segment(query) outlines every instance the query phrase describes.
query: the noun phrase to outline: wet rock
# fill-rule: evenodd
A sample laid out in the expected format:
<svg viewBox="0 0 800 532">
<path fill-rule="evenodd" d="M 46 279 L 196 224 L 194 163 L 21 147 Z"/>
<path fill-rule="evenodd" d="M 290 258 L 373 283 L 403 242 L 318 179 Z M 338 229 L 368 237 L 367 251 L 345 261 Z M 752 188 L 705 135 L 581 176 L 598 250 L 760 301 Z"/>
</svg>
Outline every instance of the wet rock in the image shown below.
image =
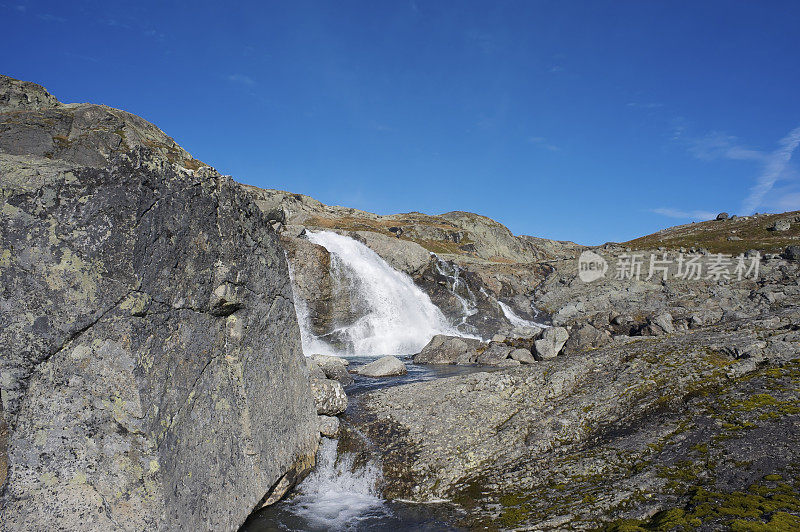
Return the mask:
<svg viewBox="0 0 800 532">
<path fill-rule="evenodd" d="M 332 438 L 337 438 L 339 433 L 340 425 L 340 421 L 338 417 L 325 415 L 318 415 L 320 434 L 325 437 Z"/>
<path fill-rule="evenodd" d="M 361 367 L 356 370 L 359 375 L 370 377 L 384 377 L 402 375 L 407 374 L 407 369 L 404 363 L 394 356 L 385 356 Z"/>
<path fill-rule="evenodd" d="M 528 349 L 515 349 L 509 354 L 510 358 L 518 361 L 525 364 L 531 364 L 535 362 L 534 357 Z"/>
<path fill-rule="evenodd" d="M 317 414 L 323 415 L 334 416 L 343 413 L 347 409 L 348 401 L 345 391 L 341 383 L 335 380 L 329 379 L 311 380 L 311 389 L 314 399 Z"/>
<path fill-rule="evenodd" d="M 537 360 L 550 359 L 556 357 L 567 341 L 569 337 L 568 331 L 562 327 L 551 327 L 542 332 L 542 338 L 535 341 L 535 356 Z"/>
<path fill-rule="evenodd" d="M 477 348 L 480 344 L 480 340 L 444 335 L 436 335 L 431 340 L 423 349 L 420 353 L 414 355 L 413 360 L 414 364 L 471 364 L 476 362 L 477 356 Z"/>
<path fill-rule="evenodd" d="M 315 354 L 310 357 L 321 367 L 331 364 L 334 365 L 349 366 L 350 362 L 347 358 L 337 356 L 333 355 L 325 355 Z"/>
</svg>

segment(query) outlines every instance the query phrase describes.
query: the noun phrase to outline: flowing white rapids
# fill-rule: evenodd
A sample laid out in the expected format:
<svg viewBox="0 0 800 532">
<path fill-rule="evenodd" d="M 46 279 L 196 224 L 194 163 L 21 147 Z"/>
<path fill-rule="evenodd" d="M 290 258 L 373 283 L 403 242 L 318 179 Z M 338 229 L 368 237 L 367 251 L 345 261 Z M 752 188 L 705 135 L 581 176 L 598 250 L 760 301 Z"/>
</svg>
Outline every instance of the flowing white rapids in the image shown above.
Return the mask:
<svg viewBox="0 0 800 532">
<path fill-rule="evenodd" d="M 506 317 L 513 327 L 519 327 L 548 328 L 548 325 L 524 319 L 518 315 L 506 304 L 501 301 L 497 300 L 497 302 Z"/>
<path fill-rule="evenodd" d="M 313 472 L 299 485 L 297 494 L 290 502 L 292 511 L 306 519 L 312 528 L 323 530 L 344 530 L 357 529 L 359 522 L 369 517 L 377 517 L 389 512 L 384 501 L 379 495 L 376 484 L 380 477 L 379 467 L 372 462 L 358 468 L 354 467 L 352 454 L 346 453 L 337 458 L 337 441 L 323 437 L 317 456 L 317 464 Z"/>
<path fill-rule="evenodd" d="M 462 317 L 456 327 L 463 327 L 467 325 L 467 320 L 478 312 L 476 300 L 475 296 L 466 281 L 460 277 L 461 271 L 460 267 L 454 263 L 451 264 L 437 257 L 436 267 L 438 272 L 447 279 L 447 286 L 449 291 L 454 295 L 461 305 L 462 309 Z"/>
<path fill-rule="evenodd" d="M 307 236 L 311 242 L 325 247 L 331 254 L 331 274 L 335 282 L 340 281 L 350 292 L 350 299 L 356 318 L 354 322 L 336 329 L 332 334 L 343 348 L 338 350 L 328 346 L 327 353 L 349 356 L 360 355 L 414 354 L 418 352 L 437 334 L 463 336 L 447 319 L 438 307 L 433 304 L 427 294 L 415 285 L 409 276 L 394 269 L 377 254 L 365 245 L 351 238 L 327 231 L 309 232 Z M 323 353 L 324 344 L 306 330 L 304 334 L 304 350 L 306 354 Z M 302 328 L 307 326 L 307 320 L 300 320 Z"/>
</svg>

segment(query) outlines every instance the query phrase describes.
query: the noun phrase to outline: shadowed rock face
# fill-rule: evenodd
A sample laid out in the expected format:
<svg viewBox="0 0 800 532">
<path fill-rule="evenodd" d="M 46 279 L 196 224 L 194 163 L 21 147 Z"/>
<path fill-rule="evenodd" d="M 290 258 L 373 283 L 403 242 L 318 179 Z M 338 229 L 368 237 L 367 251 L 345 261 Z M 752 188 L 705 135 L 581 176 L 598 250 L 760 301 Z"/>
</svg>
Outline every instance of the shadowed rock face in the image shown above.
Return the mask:
<svg viewBox="0 0 800 532">
<path fill-rule="evenodd" d="M 281 479 L 301 477 L 313 462 L 319 431 L 302 353 L 285 258 L 265 217 L 235 181 L 194 160 L 155 127 L 132 115 L 100 106 L 59 104 L 40 87 L 0 77 L 0 173 L 3 201 L 0 216 L 0 309 L 4 326 L 0 333 L 0 386 L 3 418 L 8 425 L 8 448 L 0 425 L 1 530 L 33 527 L 110 530 L 237 529 Z"/>
</svg>

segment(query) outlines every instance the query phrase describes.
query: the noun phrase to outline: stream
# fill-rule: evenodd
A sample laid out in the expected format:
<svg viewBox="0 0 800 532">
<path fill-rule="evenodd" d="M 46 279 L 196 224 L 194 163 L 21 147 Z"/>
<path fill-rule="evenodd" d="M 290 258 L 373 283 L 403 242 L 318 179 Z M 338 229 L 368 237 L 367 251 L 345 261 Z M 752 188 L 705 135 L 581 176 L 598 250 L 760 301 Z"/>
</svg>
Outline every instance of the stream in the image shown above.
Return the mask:
<svg viewBox="0 0 800 532">
<path fill-rule="evenodd" d="M 354 456 L 350 453 L 337 454 L 337 440 L 322 438 L 315 470 L 282 501 L 257 513 L 242 527 L 241 532 L 355 530 L 362 531 L 395 530 L 444 531 L 463 530 L 451 524 L 459 520 L 462 510 L 449 503 L 418 503 L 382 499 L 378 486 L 381 480 L 379 457 L 375 457 L 365 465 L 354 466 Z M 420 365 L 412 364 L 410 356 L 401 356 L 408 369 L 408 375 L 383 378 L 370 378 L 353 375 L 356 381 L 346 389 L 350 402 L 346 416 L 359 407 L 359 396 L 367 392 L 387 387 L 488 370 L 480 367 Z M 372 361 L 376 357 L 349 357 L 351 368 Z"/>
</svg>

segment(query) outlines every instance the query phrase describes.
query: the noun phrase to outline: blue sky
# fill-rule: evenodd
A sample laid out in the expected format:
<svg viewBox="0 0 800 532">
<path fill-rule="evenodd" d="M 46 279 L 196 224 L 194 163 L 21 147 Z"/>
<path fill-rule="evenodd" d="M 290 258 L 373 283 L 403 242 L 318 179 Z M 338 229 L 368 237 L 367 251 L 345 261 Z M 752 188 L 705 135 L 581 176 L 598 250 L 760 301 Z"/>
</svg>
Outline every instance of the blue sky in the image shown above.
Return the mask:
<svg viewBox="0 0 800 532">
<path fill-rule="evenodd" d="M 236 2 L 44 2 L 0 0 L 0 73 L 41 83 L 64 102 L 90 101 L 128 110 L 157 124 L 196 157 L 248 184 L 308 194 L 322 201 L 381 213 L 471 211 L 495 218 L 517 233 L 595 244 L 623 240 L 725 211 L 736 213 L 800 210 L 800 1 L 438 1 Z"/>
</svg>

